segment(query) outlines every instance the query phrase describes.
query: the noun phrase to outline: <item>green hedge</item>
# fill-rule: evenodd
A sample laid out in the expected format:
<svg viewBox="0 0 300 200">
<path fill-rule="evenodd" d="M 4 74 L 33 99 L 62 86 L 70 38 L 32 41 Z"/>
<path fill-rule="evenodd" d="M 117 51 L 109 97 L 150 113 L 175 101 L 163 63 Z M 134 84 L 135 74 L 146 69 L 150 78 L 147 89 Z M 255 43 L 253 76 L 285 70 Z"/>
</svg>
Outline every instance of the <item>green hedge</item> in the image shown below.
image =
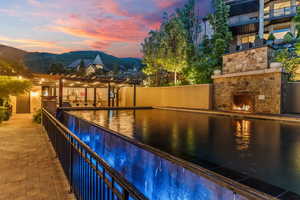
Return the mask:
<svg viewBox="0 0 300 200">
<path fill-rule="evenodd" d="M 2 121 L 6 121 L 9 120 L 10 116 L 11 116 L 11 112 L 5 107 L 0 107 L 0 124 Z"/>
</svg>

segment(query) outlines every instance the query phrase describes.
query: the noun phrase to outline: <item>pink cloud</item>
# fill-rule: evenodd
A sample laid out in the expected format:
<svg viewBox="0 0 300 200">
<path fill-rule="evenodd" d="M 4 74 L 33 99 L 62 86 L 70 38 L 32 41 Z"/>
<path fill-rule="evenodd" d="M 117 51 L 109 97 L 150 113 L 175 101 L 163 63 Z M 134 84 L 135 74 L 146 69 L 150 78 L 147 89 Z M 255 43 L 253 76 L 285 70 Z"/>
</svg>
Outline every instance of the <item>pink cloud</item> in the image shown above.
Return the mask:
<svg viewBox="0 0 300 200">
<path fill-rule="evenodd" d="M 42 6 L 42 3 L 37 0 L 27 0 L 28 3 L 33 6 L 40 7 Z"/>
<path fill-rule="evenodd" d="M 21 38 L 13 38 L 2 36 L 0 36 L 0 41 L 3 42 L 7 43 L 12 44 L 17 47 L 24 48 L 42 48 L 53 49 L 63 51 L 69 50 L 68 49 L 59 45 L 55 42 L 44 41 L 40 40 L 27 39 Z"/>
<path fill-rule="evenodd" d="M 9 10 L 0 9 L 0 13 L 10 13 L 10 15 L 17 15 L 23 19 L 30 20 L 30 23 L 35 20 L 39 20 L 39 25 L 35 27 L 31 27 L 31 30 L 38 30 L 48 36 L 51 34 L 51 39 L 56 42 L 41 44 L 42 41 L 28 40 L 24 40 L 12 41 L 21 45 L 21 44 L 27 48 L 32 48 L 42 46 L 55 49 L 59 51 L 64 48 L 66 49 L 71 47 L 73 49 L 86 48 L 98 49 L 104 51 L 108 51 L 115 55 L 124 56 L 140 56 L 140 44 L 147 35 L 150 30 L 159 28 L 163 11 L 169 11 L 186 0 L 47 0 L 26 0 L 30 6 L 29 10 Z M 40 34 L 40 39 L 45 36 Z M 57 38 L 52 38 L 53 34 Z"/>
</svg>

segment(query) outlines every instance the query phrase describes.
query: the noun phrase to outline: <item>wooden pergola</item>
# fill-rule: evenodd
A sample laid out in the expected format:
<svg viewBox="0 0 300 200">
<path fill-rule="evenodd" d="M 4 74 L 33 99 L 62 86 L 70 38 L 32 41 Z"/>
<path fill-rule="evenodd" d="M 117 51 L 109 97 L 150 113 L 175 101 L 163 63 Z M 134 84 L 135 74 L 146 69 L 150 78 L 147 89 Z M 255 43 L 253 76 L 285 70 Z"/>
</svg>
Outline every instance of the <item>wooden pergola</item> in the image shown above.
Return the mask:
<svg viewBox="0 0 300 200">
<path fill-rule="evenodd" d="M 117 77 L 97 76 L 81 76 L 73 74 L 34 74 L 33 80 L 35 85 L 40 85 L 43 89 L 47 89 L 48 96 L 57 96 L 56 88 L 58 88 L 58 103 L 59 107 L 63 107 L 63 94 L 64 88 L 84 88 L 85 92 L 84 100 L 86 103 L 88 98 L 87 96 L 88 92 L 88 88 L 93 88 L 93 106 L 97 106 L 97 101 L 96 96 L 97 92 L 97 88 L 107 88 L 107 101 L 109 107 L 114 106 L 119 106 L 119 92 L 120 88 L 127 86 L 133 86 L 133 106 L 136 106 L 136 86 L 140 84 L 142 80 L 135 78 L 121 78 Z M 112 97 L 112 92 L 115 94 L 116 91 L 116 98 Z"/>
</svg>

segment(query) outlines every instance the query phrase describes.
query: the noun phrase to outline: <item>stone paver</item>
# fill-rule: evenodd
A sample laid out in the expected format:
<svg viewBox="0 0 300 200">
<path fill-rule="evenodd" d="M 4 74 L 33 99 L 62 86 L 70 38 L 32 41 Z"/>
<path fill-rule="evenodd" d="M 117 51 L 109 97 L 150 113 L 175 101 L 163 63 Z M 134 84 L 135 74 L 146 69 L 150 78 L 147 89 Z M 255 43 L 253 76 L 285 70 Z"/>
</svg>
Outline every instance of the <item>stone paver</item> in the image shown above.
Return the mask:
<svg viewBox="0 0 300 200">
<path fill-rule="evenodd" d="M 75 199 L 73 195 L 68 192 L 69 188 L 61 167 L 57 159 L 49 141 L 41 126 L 34 123 L 33 124 L 31 115 L 23 114 L 16 114 L 7 122 L 0 124 L 0 200 L 54 200 Z"/>
</svg>

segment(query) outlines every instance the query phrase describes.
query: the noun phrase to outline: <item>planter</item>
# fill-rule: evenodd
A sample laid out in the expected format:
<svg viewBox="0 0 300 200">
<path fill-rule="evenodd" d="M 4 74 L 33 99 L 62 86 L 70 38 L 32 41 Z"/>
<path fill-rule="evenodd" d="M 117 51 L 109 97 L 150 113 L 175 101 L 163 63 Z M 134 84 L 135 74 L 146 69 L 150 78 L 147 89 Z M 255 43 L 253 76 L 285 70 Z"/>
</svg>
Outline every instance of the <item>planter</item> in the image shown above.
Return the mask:
<svg viewBox="0 0 300 200">
<path fill-rule="evenodd" d="M 270 68 L 282 68 L 283 66 L 283 64 L 279 62 L 273 62 L 271 63 L 270 64 Z"/>
<path fill-rule="evenodd" d="M 217 75 L 215 76 L 220 75 L 221 75 L 221 70 L 214 70 L 214 75 Z"/>
</svg>

